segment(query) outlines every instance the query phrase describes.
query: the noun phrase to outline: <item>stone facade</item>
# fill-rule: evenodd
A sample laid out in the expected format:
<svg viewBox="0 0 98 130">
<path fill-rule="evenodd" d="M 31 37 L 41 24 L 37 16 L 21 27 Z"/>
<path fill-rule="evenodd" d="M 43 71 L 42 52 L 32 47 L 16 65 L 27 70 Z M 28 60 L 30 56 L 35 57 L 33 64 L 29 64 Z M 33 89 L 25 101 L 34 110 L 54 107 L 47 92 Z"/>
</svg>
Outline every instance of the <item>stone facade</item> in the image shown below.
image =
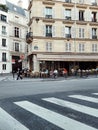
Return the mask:
<svg viewBox="0 0 98 130">
<path fill-rule="evenodd" d="M 72 67 L 75 64 L 81 66 L 81 62 L 85 64 L 85 62 L 91 64 L 91 66 L 86 65 L 80 68 L 85 69 L 90 67 L 94 68 L 97 66 L 98 60 L 98 8 L 98 0 L 76 0 L 30 0 L 28 9 L 30 14 L 29 29 L 27 40 L 28 46 L 29 48 L 28 59 L 30 63 L 30 69 L 36 71 L 38 71 L 43 68 L 40 68 L 40 63 L 44 62 L 45 66 L 45 68 L 48 68 L 48 66 L 50 70 L 53 62 L 55 64 L 53 68 L 57 67 L 66 67 L 66 63 L 69 66 L 68 69 L 70 68 L 70 63 Z M 32 32 L 32 36 L 29 36 L 30 32 Z M 67 58 L 70 57 L 69 59 Z"/>
</svg>

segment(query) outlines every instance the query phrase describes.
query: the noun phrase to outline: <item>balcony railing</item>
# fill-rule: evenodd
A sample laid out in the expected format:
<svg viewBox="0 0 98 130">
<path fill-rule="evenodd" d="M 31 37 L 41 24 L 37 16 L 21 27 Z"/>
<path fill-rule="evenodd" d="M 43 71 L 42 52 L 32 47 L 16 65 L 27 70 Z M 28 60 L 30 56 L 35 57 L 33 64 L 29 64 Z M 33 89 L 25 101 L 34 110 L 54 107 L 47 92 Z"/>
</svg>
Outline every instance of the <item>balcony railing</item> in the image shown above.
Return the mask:
<svg viewBox="0 0 98 130">
<path fill-rule="evenodd" d="M 96 19 L 92 19 L 92 22 L 96 22 L 98 20 Z"/>
<path fill-rule="evenodd" d="M 66 39 L 67 38 L 71 38 L 71 34 L 65 34 Z"/>
<path fill-rule="evenodd" d="M 92 3 L 93 6 L 97 6 L 97 3 L 95 2 Z"/>
<path fill-rule="evenodd" d="M 31 43 L 33 40 L 33 33 L 32 32 L 28 32 L 26 36 L 26 41 L 27 43 Z"/>
<path fill-rule="evenodd" d="M 71 3 L 71 0 L 65 0 L 66 3 Z"/>
<path fill-rule="evenodd" d="M 92 39 L 97 39 L 97 36 L 96 35 L 92 35 Z"/>
<path fill-rule="evenodd" d="M 52 33 L 46 33 L 46 37 L 52 37 Z"/>
<path fill-rule="evenodd" d="M 52 15 L 45 15 L 45 18 L 47 18 L 51 19 L 52 17 Z"/>
<path fill-rule="evenodd" d="M 71 20 L 71 17 L 69 16 L 65 16 L 66 21 L 67 20 Z"/>
</svg>

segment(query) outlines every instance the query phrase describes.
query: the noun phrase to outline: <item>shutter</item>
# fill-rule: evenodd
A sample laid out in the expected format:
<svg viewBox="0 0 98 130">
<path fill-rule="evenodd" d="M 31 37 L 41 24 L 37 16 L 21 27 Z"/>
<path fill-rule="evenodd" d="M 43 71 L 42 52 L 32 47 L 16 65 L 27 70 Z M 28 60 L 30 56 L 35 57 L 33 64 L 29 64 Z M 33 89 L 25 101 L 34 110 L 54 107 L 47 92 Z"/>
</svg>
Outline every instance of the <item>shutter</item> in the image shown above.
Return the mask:
<svg viewBox="0 0 98 130">
<path fill-rule="evenodd" d="M 52 26 L 52 35 L 54 38 L 55 34 L 55 26 Z"/>
<path fill-rule="evenodd" d="M 45 29 L 46 29 L 44 24 L 42 27 L 43 37 L 44 35 L 45 37 L 46 31 Z"/>
<path fill-rule="evenodd" d="M 76 34 L 75 31 L 75 27 L 72 27 L 71 30 L 71 37 L 73 38 L 77 37 L 74 35 Z"/>
<path fill-rule="evenodd" d="M 46 11 L 45 6 L 42 11 L 44 12 L 42 12 L 43 16 L 44 18 L 46 14 Z"/>
<path fill-rule="evenodd" d="M 92 39 L 92 28 L 90 28 L 89 35 L 90 39 Z"/>
<path fill-rule="evenodd" d="M 65 8 L 62 8 L 62 18 L 65 19 Z"/>
<path fill-rule="evenodd" d="M 53 7 L 52 12 L 52 17 L 55 18 L 55 9 Z"/>
<path fill-rule="evenodd" d="M 61 29 L 62 37 L 66 38 L 65 37 L 65 29 L 64 25 Z"/>
<path fill-rule="evenodd" d="M 22 44 L 20 42 L 19 47 L 19 52 L 22 52 Z"/>
</svg>

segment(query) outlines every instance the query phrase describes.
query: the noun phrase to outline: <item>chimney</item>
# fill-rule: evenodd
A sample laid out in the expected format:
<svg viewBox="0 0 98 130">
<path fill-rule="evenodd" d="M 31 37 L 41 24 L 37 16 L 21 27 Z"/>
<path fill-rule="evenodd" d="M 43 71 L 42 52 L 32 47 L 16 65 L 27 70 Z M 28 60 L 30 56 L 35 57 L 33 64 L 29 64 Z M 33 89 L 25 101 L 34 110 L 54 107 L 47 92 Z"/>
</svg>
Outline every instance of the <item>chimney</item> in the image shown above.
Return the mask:
<svg viewBox="0 0 98 130">
<path fill-rule="evenodd" d="M 21 0 L 19 0 L 17 3 L 18 6 L 22 8 L 23 8 L 23 1 Z"/>
</svg>

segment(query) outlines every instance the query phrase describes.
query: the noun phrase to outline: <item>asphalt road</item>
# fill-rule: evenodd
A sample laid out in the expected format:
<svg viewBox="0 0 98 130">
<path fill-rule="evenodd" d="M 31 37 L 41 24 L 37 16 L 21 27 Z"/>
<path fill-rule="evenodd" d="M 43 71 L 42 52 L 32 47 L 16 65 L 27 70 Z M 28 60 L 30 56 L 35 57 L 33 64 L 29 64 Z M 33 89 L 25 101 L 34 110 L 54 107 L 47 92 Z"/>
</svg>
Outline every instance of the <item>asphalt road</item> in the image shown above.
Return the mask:
<svg viewBox="0 0 98 130">
<path fill-rule="evenodd" d="M 98 130 L 98 78 L 92 78 L 94 79 L 89 78 L 91 79 L 82 79 L 62 80 L 50 81 L 46 80 L 38 81 L 2 81 L 0 83 L 0 130 Z"/>
</svg>

